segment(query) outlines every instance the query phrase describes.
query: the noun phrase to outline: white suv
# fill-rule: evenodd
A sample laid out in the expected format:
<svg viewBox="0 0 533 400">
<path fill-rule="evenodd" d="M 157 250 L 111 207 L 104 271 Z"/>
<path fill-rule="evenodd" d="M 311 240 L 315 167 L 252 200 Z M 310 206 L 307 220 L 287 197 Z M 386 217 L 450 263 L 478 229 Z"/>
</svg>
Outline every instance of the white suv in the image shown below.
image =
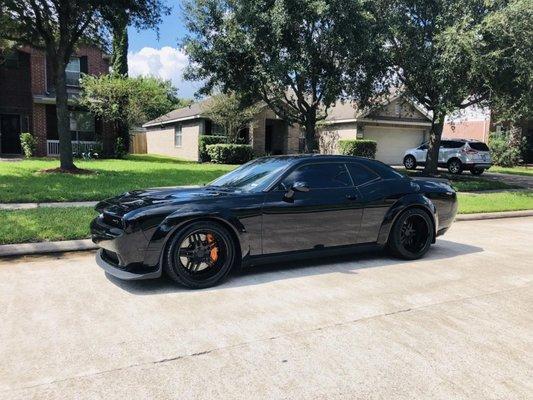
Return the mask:
<svg viewBox="0 0 533 400">
<path fill-rule="evenodd" d="M 462 139 L 456 139 L 454 140 L 442 140 L 439 152 L 438 163 L 439 167 L 447 168 L 451 174 L 461 174 L 464 169 L 468 169 L 473 175 L 479 175 L 483 173 L 485 169 L 489 169 L 492 165 L 492 161 L 489 148 L 484 142 Z M 424 165 L 426 161 L 428 144 L 424 143 L 419 147 L 407 150 L 404 156 L 403 163 L 406 169 L 411 170 L 416 169 L 418 165 Z"/>
</svg>

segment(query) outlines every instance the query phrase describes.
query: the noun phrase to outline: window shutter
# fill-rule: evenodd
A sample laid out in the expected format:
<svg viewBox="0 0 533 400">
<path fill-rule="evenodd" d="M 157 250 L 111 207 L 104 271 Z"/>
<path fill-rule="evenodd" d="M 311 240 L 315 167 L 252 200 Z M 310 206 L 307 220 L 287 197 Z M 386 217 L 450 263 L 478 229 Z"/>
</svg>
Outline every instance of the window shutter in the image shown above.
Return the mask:
<svg viewBox="0 0 533 400">
<path fill-rule="evenodd" d="M 87 56 L 83 56 L 81 57 L 80 58 L 80 72 L 86 74 L 88 74 L 89 73 L 88 68 L 88 60 Z"/>
</svg>

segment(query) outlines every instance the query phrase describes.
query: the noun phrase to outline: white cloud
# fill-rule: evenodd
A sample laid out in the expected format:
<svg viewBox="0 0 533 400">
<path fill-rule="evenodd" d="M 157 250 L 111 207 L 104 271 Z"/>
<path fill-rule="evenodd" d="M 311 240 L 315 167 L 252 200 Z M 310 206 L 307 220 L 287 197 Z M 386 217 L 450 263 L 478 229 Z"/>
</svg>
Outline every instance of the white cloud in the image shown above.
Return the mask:
<svg viewBox="0 0 533 400">
<path fill-rule="evenodd" d="M 167 80 L 171 80 L 174 85 L 178 88 L 178 93 L 180 97 L 191 98 L 201 85 L 199 82 L 189 82 L 183 80 L 183 74 L 184 70 L 188 64 L 188 56 L 180 49 L 167 46 L 159 49 L 149 47 L 145 47 L 137 52 L 130 52 L 128 55 L 128 64 L 130 76 L 155 76 Z"/>
</svg>

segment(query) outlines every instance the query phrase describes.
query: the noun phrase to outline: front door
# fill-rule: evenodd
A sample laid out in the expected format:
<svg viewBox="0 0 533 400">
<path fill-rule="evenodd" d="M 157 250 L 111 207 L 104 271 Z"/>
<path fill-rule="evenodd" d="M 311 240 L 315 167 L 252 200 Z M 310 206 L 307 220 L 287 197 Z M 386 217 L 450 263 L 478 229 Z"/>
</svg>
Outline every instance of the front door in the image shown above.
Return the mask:
<svg viewBox="0 0 533 400">
<path fill-rule="evenodd" d="M 0 152 L 4 154 L 21 154 L 20 131 L 20 115 L 13 115 L 5 114 L 0 116 Z"/>
<path fill-rule="evenodd" d="M 315 163 L 299 167 L 288 175 L 277 188 L 267 193 L 263 207 L 262 240 L 263 254 L 268 254 L 356 244 L 362 215 L 362 207 L 359 201 L 357 189 L 353 185 L 344 163 Z M 309 192 L 296 191 L 292 197 L 287 198 L 287 189 L 293 186 L 296 181 L 309 187 Z"/>
</svg>

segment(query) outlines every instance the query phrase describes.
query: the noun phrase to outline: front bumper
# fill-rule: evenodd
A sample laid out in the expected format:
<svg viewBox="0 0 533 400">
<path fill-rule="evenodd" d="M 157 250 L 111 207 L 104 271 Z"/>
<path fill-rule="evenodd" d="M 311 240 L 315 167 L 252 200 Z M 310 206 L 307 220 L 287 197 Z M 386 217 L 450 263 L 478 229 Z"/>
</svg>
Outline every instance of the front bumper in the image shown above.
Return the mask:
<svg viewBox="0 0 533 400">
<path fill-rule="evenodd" d="M 159 254 L 155 254 L 147 249 L 148 242 L 141 230 L 131 232 L 109 224 L 100 216 L 92 221 L 91 225 L 92 241 L 101 248 L 98 252 L 96 258 L 97 264 L 110 274 L 119 278 L 128 280 L 137 279 L 149 279 L 161 276 L 162 270 L 159 262 L 157 261 L 146 266 L 145 259 L 148 253 L 151 259 L 159 260 Z"/>
<path fill-rule="evenodd" d="M 99 249 L 96 255 L 96 261 L 99 266 L 105 271 L 111 275 L 123 280 L 138 280 L 153 279 L 161 277 L 162 273 L 161 267 L 156 270 L 151 272 L 139 273 L 131 272 L 117 267 L 110 262 L 106 260 L 103 256 L 104 249 Z"/>
</svg>

